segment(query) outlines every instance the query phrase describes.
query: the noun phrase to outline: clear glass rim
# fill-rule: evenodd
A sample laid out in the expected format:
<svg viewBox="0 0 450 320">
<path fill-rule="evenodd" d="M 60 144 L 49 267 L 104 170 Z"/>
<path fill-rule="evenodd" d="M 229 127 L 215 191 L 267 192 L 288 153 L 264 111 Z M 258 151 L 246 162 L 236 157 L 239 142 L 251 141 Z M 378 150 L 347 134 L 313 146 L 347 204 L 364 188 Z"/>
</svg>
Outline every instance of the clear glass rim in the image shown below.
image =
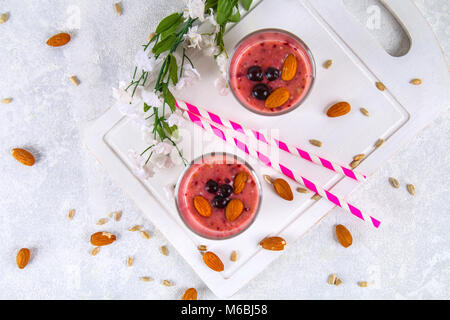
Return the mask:
<svg viewBox="0 0 450 320">
<path fill-rule="evenodd" d="M 260 180 L 257 175 L 255 171 L 251 165 L 243 159 L 238 156 L 237 155 L 225 152 L 212 152 L 201 155 L 190 162 L 188 166 L 185 167 L 183 171 L 180 175 L 178 179 L 175 187 L 174 192 L 175 205 L 179 216 L 187 228 L 194 233 L 199 236 L 211 240 L 224 240 L 232 238 L 237 236 L 241 234 L 249 228 L 254 222 L 259 213 L 261 205 L 262 197 L 262 188 Z M 229 236 L 220 238 L 210 237 L 204 235 L 192 229 L 190 225 L 186 222 L 183 216 L 179 207 L 178 200 L 178 193 L 181 182 L 186 173 L 191 167 L 191 166 L 196 163 L 203 158 L 207 158 L 219 155 L 233 158 L 240 163 L 245 165 L 253 176 L 256 182 L 258 190 L 258 206 L 253 217 L 251 222 L 243 229 L 236 233 Z"/>
<path fill-rule="evenodd" d="M 252 32 L 243 37 L 234 47 L 231 54 L 228 62 L 227 73 L 227 82 L 233 95 L 238 102 L 244 107 L 248 110 L 254 113 L 265 116 L 277 116 L 285 114 L 290 112 L 298 108 L 306 99 L 309 95 L 313 88 L 315 82 L 316 74 L 316 67 L 314 58 L 311 51 L 304 41 L 300 38 L 294 34 L 288 31 L 282 29 L 272 28 L 266 28 L 264 29 L 260 29 Z M 289 108 L 279 112 L 269 113 L 262 112 L 249 107 L 244 104 L 237 96 L 233 89 L 233 86 L 231 85 L 230 72 L 231 62 L 237 50 L 242 43 L 250 37 L 263 32 L 276 32 L 283 33 L 293 38 L 301 44 L 305 50 L 311 63 L 312 73 L 312 80 L 309 88 L 306 94 L 299 100 L 297 104 Z"/>
</svg>

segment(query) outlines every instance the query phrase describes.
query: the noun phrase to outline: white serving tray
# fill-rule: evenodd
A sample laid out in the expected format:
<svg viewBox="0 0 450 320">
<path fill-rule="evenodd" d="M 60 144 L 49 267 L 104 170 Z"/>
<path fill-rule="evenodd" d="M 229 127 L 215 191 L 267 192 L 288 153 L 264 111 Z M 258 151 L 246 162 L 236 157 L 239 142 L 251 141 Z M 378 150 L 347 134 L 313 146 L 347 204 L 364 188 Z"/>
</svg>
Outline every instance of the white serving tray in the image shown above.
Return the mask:
<svg viewBox="0 0 450 320">
<path fill-rule="evenodd" d="M 284 29 L 296 34 L 308 44 L 315 58 L 317 67 L 316 81 L 312 92 L 303 105 L 293 112 L 278 117 L 266 117 L 254 114 L 241 107 L 231 94 L 224 97 L 219 95 L 213 84 L 218 75 L 215 63 L 206 57 L 197 59 L 196 66 L 202 75 L 201 82 L 176 96 L 182 99 L 230 118 L 238 120 L 247 126 L 262 129 L 278 129 L 280 138 L 347 165 L 355 154 L 364 153 L 369 156 L 357 169 L 369 176 L 413 136 L 440 113 L 448 103 L 449 78 L 444 58 L 431 30 L 412 2 L 399 0 L 385 0 L 385 4 L 399 20 L 412 39 L 411 49 L 405 56 L 397 58 L 388 55 L 345 8 L 341 0 L 264 0 L 227 33 L 225 41 L 229 52 L 240 38 L 257 29 L 271 27 Z M 202 239 L 186 228 L 177 214 L 173 199 L 168 199 L 163 189 L 165 185 L 176 182 L 183 166 L 163 170 L 147 181 L 141 181 L 132 174 L 127 154 L 129 149 L 143 150 L 146 146 L 141 137 L 140 128 L 112 107 L 85 130 L 85 142 L 88 148 L 112 175 L 152 222 L 161 231 L 216 295 L 223 298 L 231 296 L 282 253 L 260 250 L 258 242 L 268 235 L 280 235 L 289 243 L 294 242 L 333 208 L 331 202 L 310 200 L 311 194 L 305 195 L 295 194 L 294 202 L 287 202 L 279 198 L 267 184 L 263 183 L 263 198 L 259 215 L 254 224 L 242 234 L 232 239 L 218 241 Z M 181 144 L 188 160 L 209 151 L 228 151 L 248 160 L 261 178 L 264 172 L 274 176 L 280 175 L 260 165 L 255 159 L 248 159 L 245 154 L 192 126 L 181 133 L 185 138 Z M 281 159 L 306 176 L 342 196 L 346 196 L 357 187 L 357 183 L 301 159 L 285 154 L 280 154 Z M 225 272 L 214 273 L 203 264 L 197 248 L 198 244 L 204 244 L 221 257 L 225 265 Z M 324 111 L 331 103 L 346 99 L 353 107 L 353 111 L 345 117 L 334 119 L 327 118 Z M 307 141 L 312 138 L 323 141 L 323 148 L 312 150 Z M 234 263 L 229 261 L 231 250 L 239 249 L 240 259 Z M 418 77 L 424 80 L 422 86 L 411 86 L 409 80 Z M 357 109 L 363 106 L 370 110 L 370 118 L 363 117 Z M 375 81 L 382 81 L 388 88 L 383 93 L 375 87 Z M 375 150 L 374 143 L 379 137 L 387 140 L 382 147 Z M 321 65 L 327 59 L 334 60 L 333 66 L 326 71 Z"/>
</svg>

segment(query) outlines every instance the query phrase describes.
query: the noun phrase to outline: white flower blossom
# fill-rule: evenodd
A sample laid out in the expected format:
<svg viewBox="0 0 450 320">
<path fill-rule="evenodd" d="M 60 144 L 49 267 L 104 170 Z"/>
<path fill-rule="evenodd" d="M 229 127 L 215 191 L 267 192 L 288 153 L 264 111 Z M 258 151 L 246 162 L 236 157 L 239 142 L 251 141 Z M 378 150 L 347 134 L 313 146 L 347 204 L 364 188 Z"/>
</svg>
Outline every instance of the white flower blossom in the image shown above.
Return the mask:
<svg viewBox="0 0 450 320">
<path fill-rule="evenodd" d="M 154 155 L 151 160 L 154 165 L 158 168 L 161 169 L 166 168 L 170 168 L 174 166 L 174 164 L 171 159 L 168 155 L 164 155 L 160 154 L 158 155 Z"/>
<path fill-rule="evenodd" d="M 184 39 L 187 40 L 188 46 L 188 48 L 196 48 L 201 49 L 202 37 L 202 36 L 198 31 L 198 26 L 194 26 L 189 28 L 188 32 L 184 35 Z"/>
<path fill-rule="evenodd" d="M 164 141 L 162 141 L 158 143 L 150 150 L 155 154 L 158 155 L 166 155 L 170 154 L 170 153 L 174 147 L 172 144 Z"/>
<path fill-rule="evenodd" d="M 184 0 L 185 3 L 187 7 L 183 12 L 183 16 L 185 19 L 189 17 L 192 19 L 197 19 L 198 17 L 199 21 L 203 22 L 205 18 L 204 19 L 205 4 L 205 0 Z"/>
<path fill-rule="evenodd" d="M 175 125 L 179 128 L 185 123 L 185 119 L 183 118 L 182 113 L 180 110 L 177 110 L 169 116 L 167 120 L 169 127 L 171 127 Z"/>
<path fill-rule="evenodd" d="M 214 56 L 218 54 L 219 52 L 219 48 L 216 44 L 215 35 L 205 35 L 207 36 L 203 36 L 203 48 L 202 52 L 207 56 Z"/>
<path fill-rule="evenodd" d="M 117 88 L 112 88 L 113 94 L 113 96 L 118 102 L 123 103 L 129 103 L 133 100 L 131 95 L 129 92 L 125 91 L 125 89 L 127 85 L 124 81 L 120 81 L 119 83 L 119 87 Z"/>
<path fill-rule="evenodd" d="M 229 94 L 229 87 L 227 79 L 224 76 L 220 76 L 222 77 L 217 78 L 214 83 L 215 87 L 219 90 L 219 94 L 224 96 Z"/>
<path fill-rule="evenodd" d="M 129 150 L 128 155 L 129 159 L 131 163 L 133 174 L 137 177 L 141 179 L 145 180 L 153 176 L 155 173 L 150 163 L 146 164 L 144 163 L 146 162 L 146 158 L 142 156 L 133 150 Z"/>
<path fill-rule="evenodd" d="M 206 20 L 210 25 L 214 27 L 214 29 L 213 33 L 218 33 L 220 31 L 220 27 L 216 20 L 216 16 L 215 16 L 212 8 L 210 8 L 210 13 L 207 17 Z"/>
<path fill-rule="evenodd" d="M 146 104 L 152 107 L 154 107 L 159 108 L 163 106 L 163 100 L 153 91 L 143 90 L 141 93 L 142 99 Z"/>
<path fill-rule="evenodd" d="M 149 57 L 147 52 L 142 49 L 137 52 L 137 53 L 135 57 L 135 63 L 139 70 L 143 70 L 147 72 L 153 72 L 157 67 L 160 64 L 161 60 L 160 58 L 156 59 L 155 58 L 154 56 Z"/>
<path fill-rule="evenodd" d="M 226 52 L 222 52 L 218 57 L 217 55 L 216 62 L 219 67 L 219 69 L 223 76 L 225 77 L 227 73 L 228 59 L 225 53 Z"/>
<path fill-rule="evenodd" d="M 196 69 L 192 67 L 190 63 L 185 63 L 183 67 L 183 71 L 182 76 L 178 81 L 176 87 L 177 90 L 180 90 L 191 85 L 195 82 L 199 80 L 200 80 L 201 77 L 199 73 Z"/>
<path fill-rule="evenodd" d="M 173 184 L 168 184 L 164 186 L 163 189 L 167 198 L 169 199 L 173 199 L 175 195 L 174 193 L 175 189 L 175 185 Z"/>
</svg>

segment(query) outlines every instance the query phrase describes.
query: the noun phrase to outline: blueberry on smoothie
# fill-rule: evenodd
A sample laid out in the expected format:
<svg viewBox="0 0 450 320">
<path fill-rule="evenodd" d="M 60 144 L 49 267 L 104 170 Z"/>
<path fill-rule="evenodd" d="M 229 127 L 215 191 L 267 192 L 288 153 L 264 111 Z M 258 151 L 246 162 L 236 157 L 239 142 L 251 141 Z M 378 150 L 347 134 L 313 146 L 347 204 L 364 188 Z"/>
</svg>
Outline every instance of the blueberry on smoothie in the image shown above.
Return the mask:
<svg viewBox="0 0 450 320">
<path fill-rule="evenodd" d="M 252 90 L 252 96 L 257 99 L 260 100 L 266 100 L 267 98 L 270 94 L 270 90 L 268 86 L 264 84 L 261 83 L 254 86 Z"/>
<path fill-rule="evenodd" d="M 216 193 L 218 190 L 219 186 L 217 182 L 211 179 L 207 181 L 205 188 L 207 192 L 212 193 Z"/>
<path fill-rule="evenodd" d="M 227 184 L 222 184 L 219 188 L 219 194 L 224 197 L 226 197 L 230 196 L 233 190 L 233 187 L 231 185 Z"/>
<path fill-rule="evenodd" d="M 247 71 L 247 76 L 250 81 L 262 81 L 263 79 L 263 72 L 260 66 L 251 66 Z"/>
<path fill-rule="evenodd" d="M 269 67 L 266 71 L 265 75 L 267 80 L 272 81 L 276 80 L 278 79 L 280 75 L 280 71 L 277 69 L 273 67 Z"/>
<path fill-rule="evenodd" d="M 225 197 L 218 195 L 214 197 L 212 203 L 213 207 L 222 209 L 226 207 L 229 201 L 229 199 Z"/>
</svg>

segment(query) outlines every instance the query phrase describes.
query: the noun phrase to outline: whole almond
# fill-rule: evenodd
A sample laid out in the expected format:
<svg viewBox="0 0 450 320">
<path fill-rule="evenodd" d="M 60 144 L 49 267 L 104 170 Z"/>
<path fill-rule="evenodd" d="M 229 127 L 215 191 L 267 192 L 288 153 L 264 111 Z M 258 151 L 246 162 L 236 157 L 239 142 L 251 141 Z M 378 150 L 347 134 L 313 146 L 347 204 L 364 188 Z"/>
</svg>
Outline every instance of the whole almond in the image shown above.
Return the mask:
<svg viewBox="0 0 450 320">
<path fill-rule="evenodd" d="M 260 242 L 261 247 L 267 250 L 278 251 L 284 250 L 285 244 L 286 246 L 286 242 L 283 238 L 279 237 L 267 237 Z"/>
<path fill-rule="evenodd" d="M 236 194 L 237 194 L 241 193 L 244 188 L 248 178 L 248 174 L 245 172 L 240 172 L 235 176 L 233 184 L 234 190 L 232 191 Z"/>
<path fill-rule="evenodd" d="M 217 272 L 220 272 L 224 270 L 224 266 L 221 260 L 217 255 L 212 252 L 208 251 L 209 252 L 205 252 L 203 256 L 203 260 L 206 265 L 213 270 Z"/>
<path fill-rule="evenodd" d="M 60 33 L 53 36 L 47 40 L 46 44 L 53 47 L 57 47 L 62 46 L 66 44 L 70 41 L 71 38 L 69 34 L 65 33 Z"/>
<path fill-rule="evenodd" d="M 207 217 L 211 216 L 212 211 L 209 203 L 206 199 L 199 195 L 194 197 L 194 206 L 198 213 L 202 216 Z"/>
<path fill-rule="evenodd" d="M 92 233 L 90 240 L 91 244 L 95 246 L 103 246 L 108 245 L 112 243 L 116 240 L 116 236 L 108 232 L 97 232 L 93 234 Z"/>
<path fill-rule="evenodd" d="M 231 199 L 227 205 L 225 209 L 225 215 L 227 220 L 229 221 L 233 221 L 237 219 L 241 214 L 243 212 L 244 206 L 241 200 L 237 199 Z"/>
<path fill-rule="evenodd" d="M 184 293 L 182 297 L 182 300 L 197 300 L 197 290 L 194 288 L 188 288 Z"/>
<path fill-rule="evenodd" d="M 338 102 L 330 107 L 327 112 L 327 116 L 330 117 L 339 117 L 344 115 L 350 112 L 351 108 L 350 104 L 347 102 Z"/>
<path fill-rule="evenodd" d="M 33 155 L 28 151 L 24 149 L 19 148 L 15 148 L 11 150 L 12 155 L 16 160 L 24 165 L 29 166 L 33 166 L 35 162 L 35 159 Z"/>
<path fill-rule="evenodd" d="M 290 186 L 284 179 L 278 178 L 273 183 L 274 188 L 278 195 L 284 199 L 290 201 L 294 200 L 293 199 L 293 193 Z"/>
<path fill-rule="evenodd" d="M 268 108 L 276 108 L 281 106 L 288 101 L 290 97 L 290 93 L 288 89 L 283 87 L 282 87 L 275 89 L 268 97 L 265 102 L 265 106 Z"/>
<path fill-rule="evenodd" d="M 342 246 L 346 248 L 349 247 L 352 243 L 352 236 L 348 229 L 345 226 L 341 225 L 337 225 L 336 228 L 336 233 L 337 239 Z"/>
<path fill-rule="evenodd" d="M 289 54 L 286 58 L 283 64 L 282 70 L 281 79 L 285 81 L 289 81 L 293 79 L 294 78 L 297 71 L 297 59 L 293 54 Z"/>
<path fill-rule="evenodd" d="M 30 250 L 26 248 L 21 248 L 17 254 L 16 259 L 17 267 L 18 265 L 19 269 L 24 269 L 28 263 L 30 259 Z"/>
</svg>

